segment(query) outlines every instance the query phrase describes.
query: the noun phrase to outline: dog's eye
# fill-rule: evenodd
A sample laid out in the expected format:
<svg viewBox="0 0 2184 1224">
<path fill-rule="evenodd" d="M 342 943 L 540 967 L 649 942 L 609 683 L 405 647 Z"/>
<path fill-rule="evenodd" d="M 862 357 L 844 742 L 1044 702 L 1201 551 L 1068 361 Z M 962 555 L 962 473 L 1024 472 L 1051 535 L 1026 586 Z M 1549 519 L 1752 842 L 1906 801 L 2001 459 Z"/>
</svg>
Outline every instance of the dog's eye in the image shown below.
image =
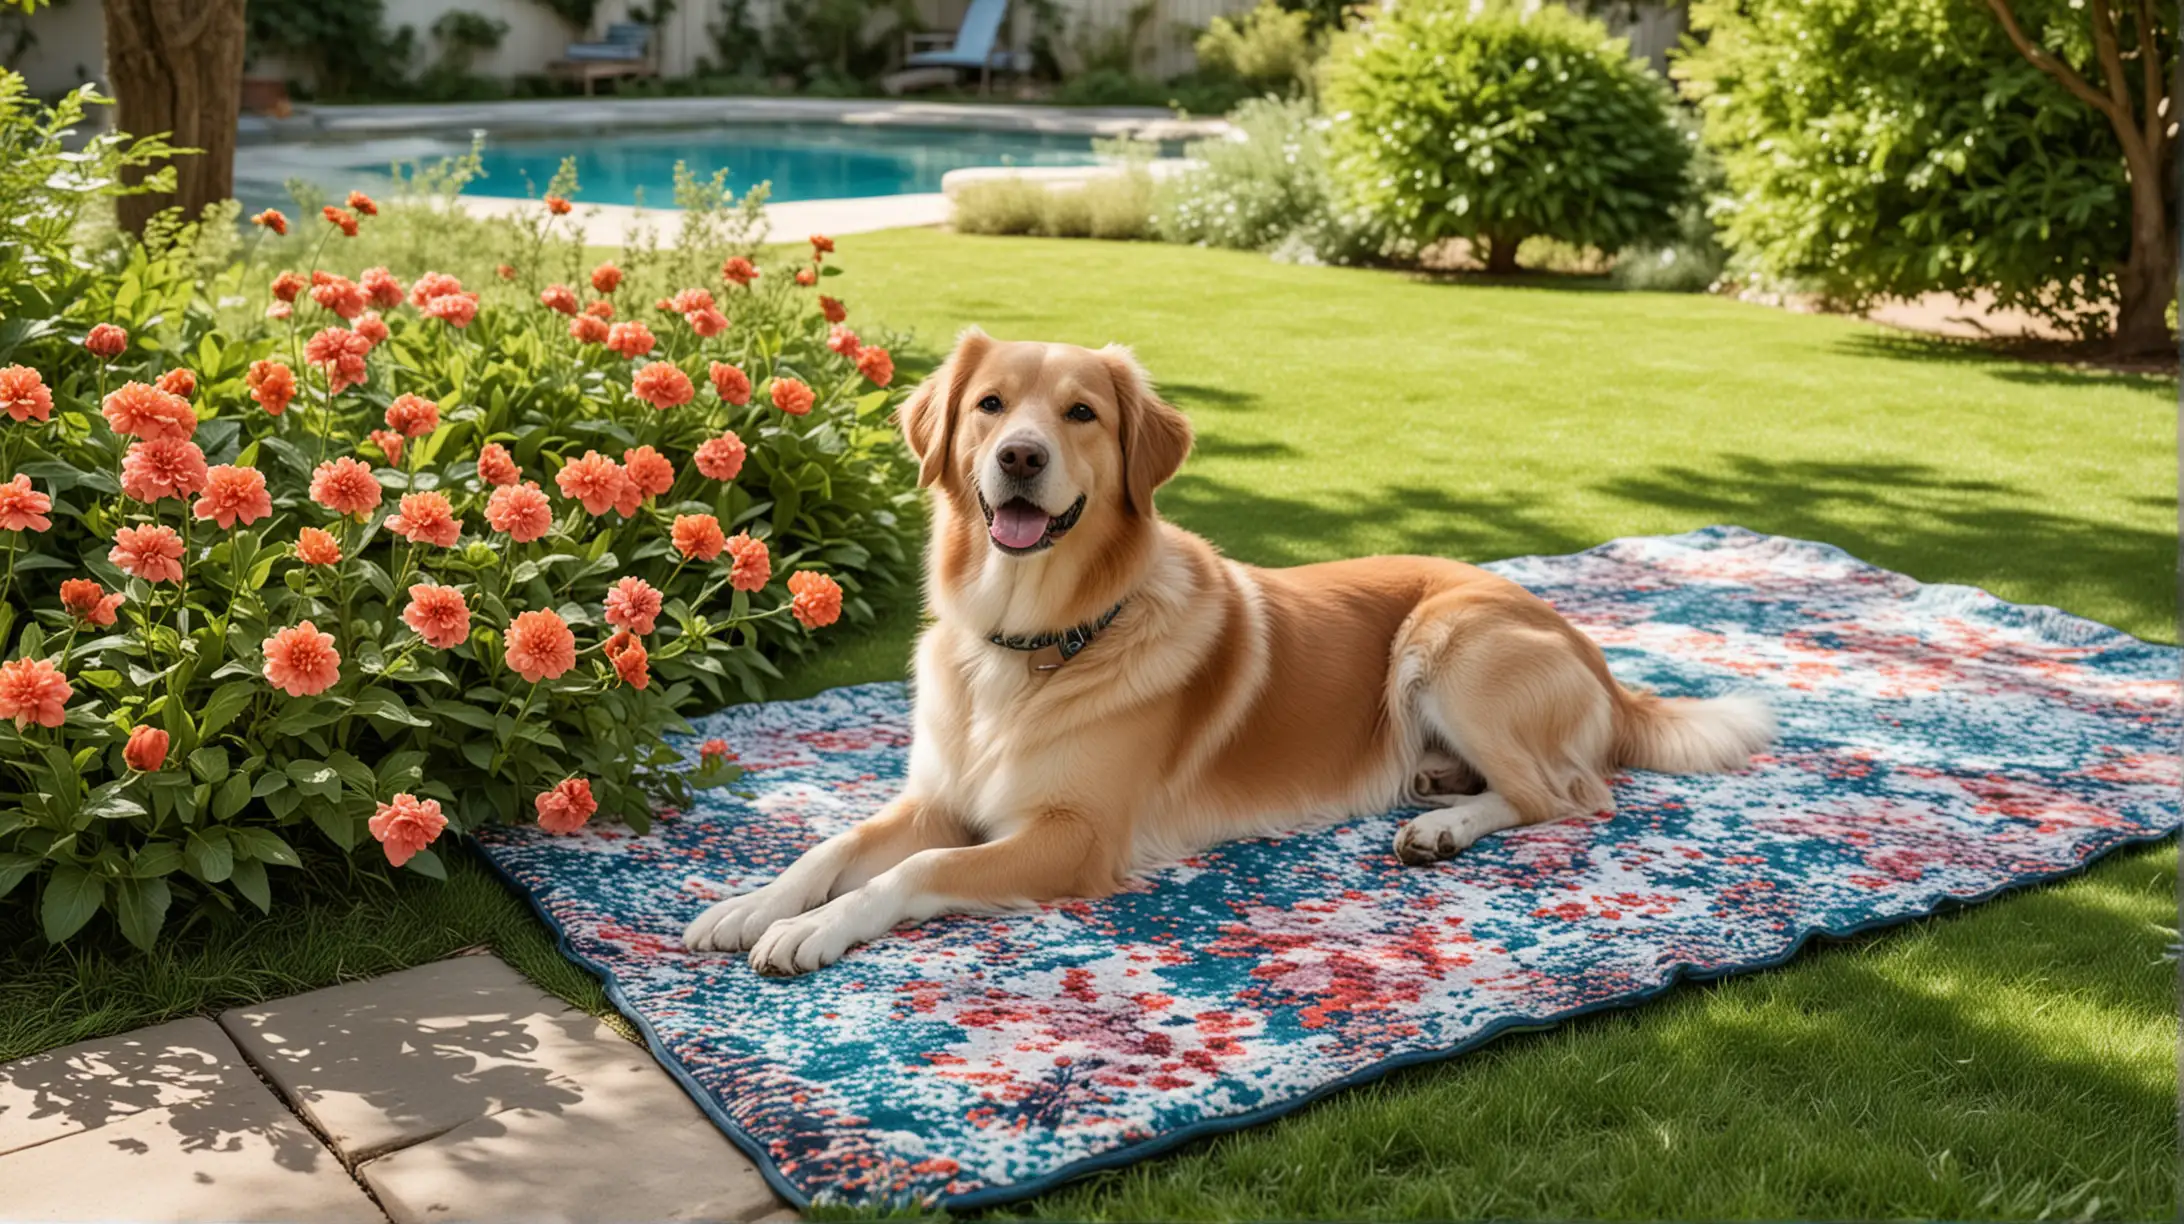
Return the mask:
<svg viewBox="0 0 2184 1224">
<path fill-rule="evenodd" d="M 1065 415 L 1068 420 L 1080 422 L 1090 422 L 1096 419 L 1095 411 L 1087 405 L 1082 403 L 1077 403 L 1070 408 Z"/>
<path fill-rule="evenodd" d="M 990 414 L 997 414 L 1003 411 L 1004 406 L 1000 398 L 994 395 L 987 395 L 978 401 L 977 406 L 980 411 Z"/>
</svg>

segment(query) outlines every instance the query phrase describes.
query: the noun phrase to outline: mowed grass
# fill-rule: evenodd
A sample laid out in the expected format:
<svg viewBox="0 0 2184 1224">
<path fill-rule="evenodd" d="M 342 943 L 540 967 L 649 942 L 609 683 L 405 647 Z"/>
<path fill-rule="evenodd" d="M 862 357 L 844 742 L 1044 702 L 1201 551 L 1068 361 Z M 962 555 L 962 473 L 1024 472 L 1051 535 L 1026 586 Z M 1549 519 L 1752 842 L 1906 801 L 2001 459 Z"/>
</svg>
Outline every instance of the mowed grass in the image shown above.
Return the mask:
<svg viewBox="0 0 2184 1224">
<path fill-rule="evenodd" d="M 1200 431 L 1199 450 L 1159 505 L 1245 561 L 1280 564 L 1390 550 L 1483 560 L 1723 522 L 1830 542 L 1925 580 L 1975 583 L 2013 600 L 2055 604 L 2161 642 L 2175 639 L 2175 384 L 2006 361 L 1849 322 L 1698 298 L 1617 294 L 1569 283 L 1487 288 L 1181 248 L 899 232 L 839 239 L 852 324 L 912 328 L 905 369 L 927 369 L 965 323 L 1005 337 L 1131 343 Z M 1059 1219 L 2153 1217 L 2176 1213 L 2175 852 L 2167 846 L 2117 854 L 2078 878 L 1845 944 L 1815 947 L 1787 968 L 1700 986 L 1340 1093 L 1278 1123 L 1206 1141 L 996 1213 Z M 100 946 L 41 953 L 28 929 L 1 926 L 0 1059 L 152 1021 L 366 976 L 485 943 L 573 1003 L 601 1011 L 604 996 L 490 873 L 459 855 L 449 884 L 361 890 L 328 880 L 264 925 L 193 933 L 151 959 Z M 918 613 L 906 607 L 791 676 L 790 695 L 902 674 Z"/>
</svg>

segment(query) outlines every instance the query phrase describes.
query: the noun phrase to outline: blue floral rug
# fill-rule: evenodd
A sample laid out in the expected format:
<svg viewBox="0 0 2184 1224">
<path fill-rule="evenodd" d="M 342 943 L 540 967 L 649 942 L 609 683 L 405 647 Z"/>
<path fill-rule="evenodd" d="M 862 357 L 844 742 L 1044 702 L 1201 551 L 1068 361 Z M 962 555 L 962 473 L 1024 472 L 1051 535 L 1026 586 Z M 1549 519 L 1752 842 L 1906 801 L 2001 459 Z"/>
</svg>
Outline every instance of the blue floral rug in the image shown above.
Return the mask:
<svg viewBox="0 0 2184 1224">
<path fill-rule="evenodd" d="M 1400 812 L 1282 839 L 1233 843 L 1151 876 L 1123 895 L 1010 916 L 945 918 L 853 951 L 838 965 L 792 981 L 761 978 L 738 956 L 684 953 L 679 932 L 711 900 L 761 884 L 809 846 L 879 808 L 904 777 L 909 699 L 897 683 L 837 690 L 806 701 L 736 707 L 701 721 L 700 735 L 726 738 L 750 772 L 748 801 L 718 790 L 641 838 L 609 826 L 566 837 L 502 828 L 481 837 L 486 853 L 533 901 L 714 1119 L 792 1200 L 922 1200 L 963 1209 L 1032 1194 L 1083 1171 L 1129 1163 L 1188 1139 L 1260 1122 L 1397 1066 L 1456 1055 L 1506 1031 L 1645 1000 L 1677 982 L 1780 964 L 1811 937 L 1868 930 L 2077 870 L 2102 853 L 2178 827 L 2179 653 L 2052 609 L 2011 605 L 1973 588 L 1923 585 L 1825 546 L 1718 527 L 1675 537 L 1623 539 L 1577 555 L 1510 560 L 1491 567 L 1543 595 L 1602 644 L 1622 680 L 1680 696 L 1760 689 L 1778 704 L 1784 734 L 1752 770 L 1729 777 L 1633 773 L 1619 780 L 1615 816 L 1505 832 L 1436 867 L 1401 868 L 1390 851 Z"/>
</svg>

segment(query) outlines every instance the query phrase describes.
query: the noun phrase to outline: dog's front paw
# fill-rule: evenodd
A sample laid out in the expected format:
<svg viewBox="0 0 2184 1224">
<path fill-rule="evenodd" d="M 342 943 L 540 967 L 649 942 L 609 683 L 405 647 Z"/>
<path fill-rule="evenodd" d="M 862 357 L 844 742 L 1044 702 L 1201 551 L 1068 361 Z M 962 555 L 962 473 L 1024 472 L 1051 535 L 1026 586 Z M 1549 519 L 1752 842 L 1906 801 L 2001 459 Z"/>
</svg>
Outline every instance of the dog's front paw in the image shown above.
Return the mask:
<svg viewBox="0 0 2184 1224">
<path fill-rule="evenodd" d="M 1405 865 L 1419 866 L 1450 859 L 1482 837 L 1503 827 L 1483 818 L 1481 814 L 1466 807 L 1456 807 L 1422 814 L 1401 827 L 1394 840 L 1394 854 Z"/>
<path fill-rule="evenodd" d="M 809 912 L 775 922 L 754 942 L 749 959 L 753 970 L 770 976 L 789 976 L 812 971 L 836 962 L 852 947 L 871 938 L 891 924 L 879 920 L 869 897 L 854 891 Z"/>
<path fill-rule="evenodd" d="M 693 951 L 740 952 L 752 947 L 772 925 L 805 909 L 799 897 L 775 881 L 749 893 L 713 904 L 687 927 L 683 939 L 686 948 Z"/>
</svg>

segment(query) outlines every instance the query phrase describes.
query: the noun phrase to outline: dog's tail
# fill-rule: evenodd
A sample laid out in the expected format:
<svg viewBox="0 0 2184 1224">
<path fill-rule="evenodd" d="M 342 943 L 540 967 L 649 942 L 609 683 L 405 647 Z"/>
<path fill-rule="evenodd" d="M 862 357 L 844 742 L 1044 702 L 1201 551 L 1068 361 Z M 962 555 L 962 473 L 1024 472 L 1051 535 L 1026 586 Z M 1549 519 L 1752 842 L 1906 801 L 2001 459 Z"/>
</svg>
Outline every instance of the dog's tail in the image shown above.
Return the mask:
<svg viewBox="0 0 2184 1224">
<path fill-rule="evenodd" d="M 1667 772 L 1723 772 L 1740 768 L 1772 741 L 1776 725 L 1772 708 L 1757 696 L 1737 695 L 1707 699 L 1676 699 L 1626 691 L 1618 705 L 1616 753 L 1618 765 Z"/>
</svg>

